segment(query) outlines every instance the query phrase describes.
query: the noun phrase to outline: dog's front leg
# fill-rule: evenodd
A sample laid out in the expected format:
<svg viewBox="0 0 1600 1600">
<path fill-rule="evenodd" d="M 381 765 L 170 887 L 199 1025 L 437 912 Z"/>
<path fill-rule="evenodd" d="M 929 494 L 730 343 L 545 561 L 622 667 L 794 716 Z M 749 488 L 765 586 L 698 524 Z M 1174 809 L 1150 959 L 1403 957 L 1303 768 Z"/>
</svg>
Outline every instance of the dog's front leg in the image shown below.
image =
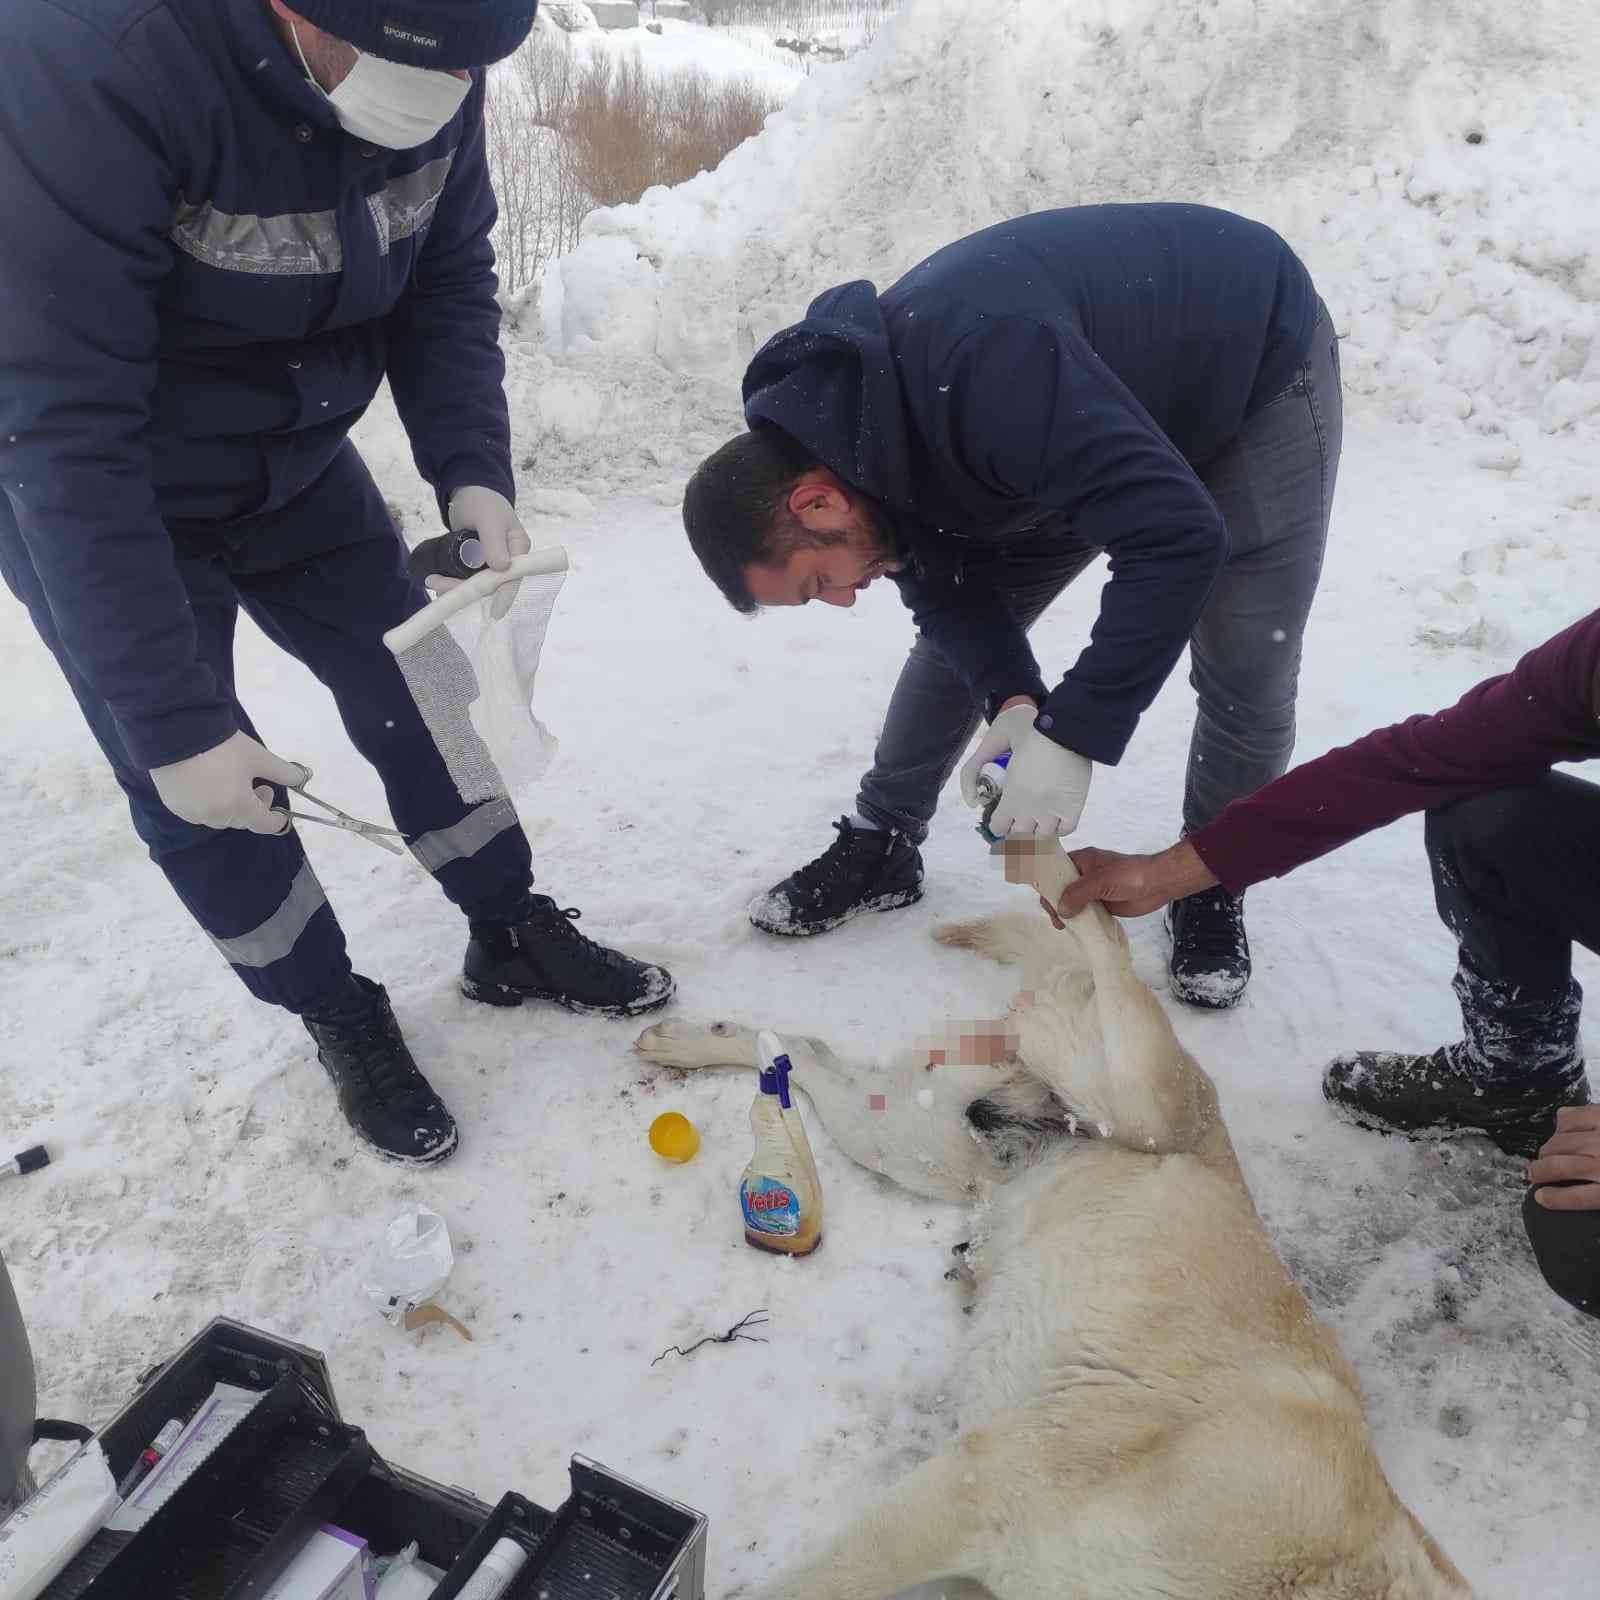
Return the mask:
<svg viewBox="0 0 1600 1600">
<path fill-rule="evenodd" d="M 741 1067 L 754 1071 L 760 1069 L 757 1029 L 730 1022 L 703 1023 L 683 1018 L 668 1018 L 641 1031 L 633 1048 L 658 1065 L 690 1070 L 713 1067 Z M 871 1075 L 839 1058 L 823 1040 L 779 1032 L 778 1038 L 791 1060 L 791 1082 L 812 1100 L 825 1126 L 861 1115 Z"/>
<path fill-rule="evenodd" d="M 853 1161 L 929 1198 L 959 1202 L 969 1198 L 978 1182 L 1003 1176 L 988 1152 L 974 1137 L 964 1114 L 969 1103 L 996 1085 L 1003 1076 L 994 1067 L 947 1063 L 941 1052 L 919 1051 L 887 1070 L 866 1069 L 839 1058 L 823 1040 L 791 1034 L 779 1034 L 792 1064 L 791 1083 L 803 1094 L 835 1143 Z M 755 1030 L 724 1022 L 706 1024 L 673 1017 L 642 1031 L 634 1048 L 659 1065 L 686 1068 L 713 1066 L 757 1066 Z M 964 1027 L 981 1033 L 986 1048 L 997 1049 L 1006 1024 L 999 1022 Z"/>
<path fill-rule="evenodd" d="M 978 1434 L 961 1439 L 950 1452 L 923 1463 L 895 1485 L 881 1501 L 838 1535 L 818 1557 L 759 1591 L 754 1600 L 884 1600 L 916 1585 L 946 1578 L 969 1577 L 985 1566 L 985 1519 L 982 1513 L 984 1435 Z"/>
<path fill-rule="evenodd" d="M 734 1023 L 722 1021 L 707 1023 L 680 1017 L 671 1017 L 644 1029 L 635 1040 L 634 1049 L 658 1065 L 683 1069 L 697 1069 L 711 1067 L 758 1067 L 756 1030 Z"/>
</svg>

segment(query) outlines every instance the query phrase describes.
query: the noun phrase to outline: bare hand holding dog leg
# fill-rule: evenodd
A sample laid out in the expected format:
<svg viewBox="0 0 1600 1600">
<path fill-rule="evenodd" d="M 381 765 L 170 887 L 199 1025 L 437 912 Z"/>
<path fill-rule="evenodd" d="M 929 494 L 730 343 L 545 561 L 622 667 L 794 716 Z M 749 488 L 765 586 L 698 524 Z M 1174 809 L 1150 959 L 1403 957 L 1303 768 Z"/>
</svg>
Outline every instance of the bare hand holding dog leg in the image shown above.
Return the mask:
<svg viewBox="0 0 1600 1600">
<path fill-rule="evenodd" d="M 1560 1108 L 1557 1112 L 1555 1133 L 1541 1148 L 1527 1174 L 1530 1184 L 1550 1186 L 1535 1189 L 1535 1202 L 1543 1208 L 1558 1211 L 1600 1210 L 1600 1104 Z"/>
<path fill-rule="evenodd" d="M 1218 882 L 1190 843 L 1182 841 L 1154 855 L 1125 854 L 1089 847 L 1069 852 L 1080 875 L 1054 903 L 1042 894 L 1040 903 L 1058 929 L 1093 902 L 1102 902 L 1111 913 L 1123 918 L 1142 916 L 1173 901 L 1214 886 Z"/>
</svg>

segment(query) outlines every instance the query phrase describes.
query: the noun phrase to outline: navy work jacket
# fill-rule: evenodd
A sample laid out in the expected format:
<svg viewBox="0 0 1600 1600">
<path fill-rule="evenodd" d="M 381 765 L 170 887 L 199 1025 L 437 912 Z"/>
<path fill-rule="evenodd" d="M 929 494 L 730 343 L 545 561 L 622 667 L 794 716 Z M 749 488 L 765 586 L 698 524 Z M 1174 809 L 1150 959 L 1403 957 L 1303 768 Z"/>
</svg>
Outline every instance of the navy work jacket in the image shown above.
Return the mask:
<svg viewBox="0 0 1600 1600">
<path fill-rule="evenodd" d="M 496 213 L 484 152 L 482 79 L 441 134 L 417 149 L 392 152 L 353 139 L 273 27 L 265 0 L 6 0 L 0 83 L 0 548 L 21 540 L 73 662 L 112 709 L 132 756 L 149 767 L 187 758 L 234 731 L 231 697 L 196 660 L 194 625 L 174 558 L 174 538 L 248 539 L 252 519 L 285 506 L 323 471 L 387 375 L 420 471 L 443 497 L 469 483 L 513 494 L 490 232 Z M 293 560 L 294 550 L 260 551 L 263 564 Z"/>
</svg>

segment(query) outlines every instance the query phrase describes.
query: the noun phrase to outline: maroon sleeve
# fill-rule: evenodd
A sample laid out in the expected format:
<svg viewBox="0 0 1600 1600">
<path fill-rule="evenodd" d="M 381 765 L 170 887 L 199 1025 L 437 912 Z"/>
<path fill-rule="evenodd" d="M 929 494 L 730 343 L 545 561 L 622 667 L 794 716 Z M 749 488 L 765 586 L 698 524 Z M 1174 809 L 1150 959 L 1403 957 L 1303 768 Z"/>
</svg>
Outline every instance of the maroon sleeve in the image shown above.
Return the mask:
<svg viewBox="0 0 1600 1600">
<path fill-rule="evenodd" d="M 1401 816 L 1438 807 L 1489 790 L 1536 780 L 1556 762 L 1600 757 L 1600 614 L 1598 610 L 1527 654 L 1511 672 L 1479 683 L 1451 708 L 1380 729 L 1294 769 L 1257 792 L 1232 803 L 1215 820 L 1189 837 L 1197 852 L 1222 885 L 1234 893 L 1265 878 L 1279 876 Z"/>
</svg>

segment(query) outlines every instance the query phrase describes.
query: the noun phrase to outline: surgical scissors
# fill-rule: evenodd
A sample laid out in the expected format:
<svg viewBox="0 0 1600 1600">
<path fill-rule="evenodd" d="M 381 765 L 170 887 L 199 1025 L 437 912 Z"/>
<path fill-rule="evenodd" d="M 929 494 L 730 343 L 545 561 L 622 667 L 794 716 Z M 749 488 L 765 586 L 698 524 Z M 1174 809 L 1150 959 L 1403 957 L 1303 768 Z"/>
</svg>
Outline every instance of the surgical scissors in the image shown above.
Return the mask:
<svg viewBox="0 0 1600 1600">
<path fill-rule="evenodd" d="M 311 770 L 301 763 L 295 762 L 304 775 L 299 785 L 289 786 L 289 792 L 296 794 L 332 815 L 322 816 L 282 807 L 272 808 L 276 813 L 292 819 L 315 822 L 353 833 L 396 855 L 404 855 L 403 845 L 394 841 L 404 841 L 404 834 L 394 828 L 386 828 L 355 817 L 310 793 L 304 786 L 312 777 Z"/>
</svg>

